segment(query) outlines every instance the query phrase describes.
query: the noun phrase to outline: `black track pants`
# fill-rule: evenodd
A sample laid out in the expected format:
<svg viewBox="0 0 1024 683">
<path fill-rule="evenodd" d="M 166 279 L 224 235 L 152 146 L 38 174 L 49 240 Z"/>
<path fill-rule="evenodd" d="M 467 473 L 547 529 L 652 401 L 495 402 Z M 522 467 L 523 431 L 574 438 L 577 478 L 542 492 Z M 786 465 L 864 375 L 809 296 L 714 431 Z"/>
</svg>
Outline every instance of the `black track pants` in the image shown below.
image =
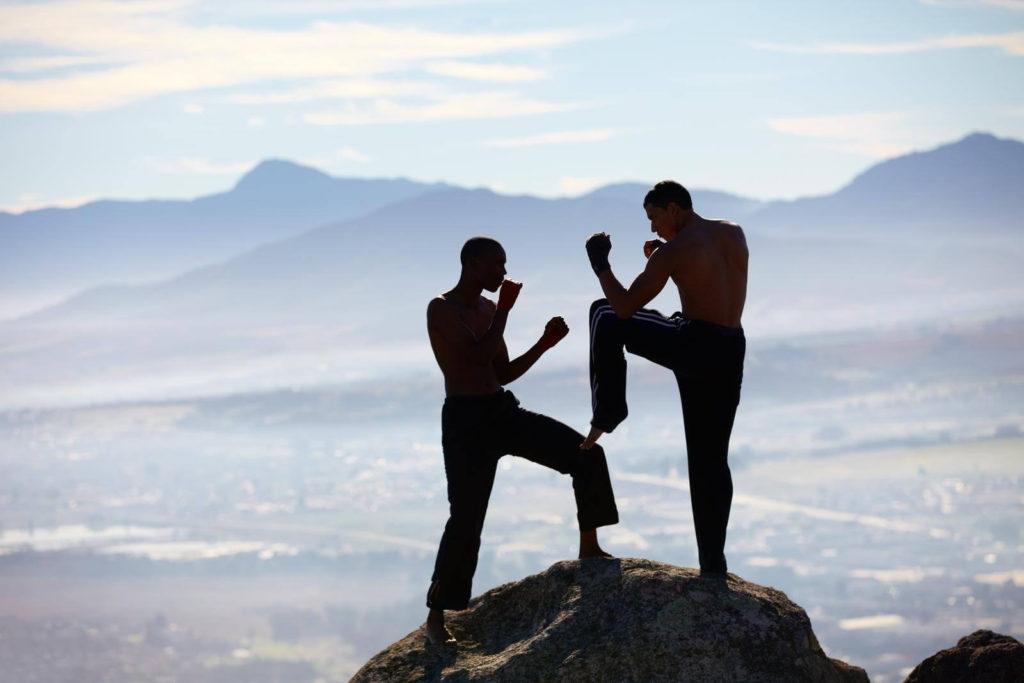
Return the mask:
<svg viewBox="0 0 1024 683">
<path fill-rule="evenodd" d="M 729 328 L 676 315 L 667 318 L 655 310 L 642 309 L 626 320 L 619 319 L 605 298 L 592 303 L 590 314 L 590 370 L 593 416 L 592 425 L 606 432 L 614 430 L 627 416 L 625 350 L 673 370 L 677 381 L 683 412 L 692 506 L 701 567 L 703 571 L 722 572 L 726 570 L 724 546 L 733 490 L 731 476 L 727 461 L 729 440 L 740 395 L 746 339 L 741 328 Z"/>
<path fill-rule="evenodd" d="M 519 456 L 571 476 L 576 501 L 579 529 L 589 530 L 619 522 L 604 452 L 598 447 L 583 452 L 578 448 L 584 438 L 582 434 L 554 419 L 523 409 L 512 393 L 503 390 L 490 396 L 447 397 L 442 413 L 442 440 L 450 513 L 440 544 L 427 602 L 428 607 L 436 609 L 465 609 L 470 598 L 484 520 L 499 458 L 507 454 Z"/>
</svg>

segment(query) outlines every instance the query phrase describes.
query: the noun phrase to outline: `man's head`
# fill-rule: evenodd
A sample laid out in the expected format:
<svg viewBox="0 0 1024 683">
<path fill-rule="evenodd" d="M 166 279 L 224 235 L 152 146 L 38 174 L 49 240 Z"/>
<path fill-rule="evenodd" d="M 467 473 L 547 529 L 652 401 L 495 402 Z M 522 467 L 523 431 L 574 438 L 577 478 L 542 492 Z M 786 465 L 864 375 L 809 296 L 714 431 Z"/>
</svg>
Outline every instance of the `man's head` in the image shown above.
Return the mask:
<svg viewBox="0 0 1024 683">
<path fill-rule="evenodd" d="M 497 291 L 503 281 L 507 271 L 505 270 L 506 256 L 504 250 L 499 242 L 491 238 L 478 236 L 469 239 L 464 245 L 460 254 L 463 277 L 468 277 L 488 291 Z"/>
<path fill-rule="evenodd" d="M 689 192 L 680 183 L 670 180 L 665 180 L 656 184 L 645 196 L 643 205 L 651 224 L 651 230 L 667 241 L 672 239 L 692 213 L 692 200 Z"/>
</svg>

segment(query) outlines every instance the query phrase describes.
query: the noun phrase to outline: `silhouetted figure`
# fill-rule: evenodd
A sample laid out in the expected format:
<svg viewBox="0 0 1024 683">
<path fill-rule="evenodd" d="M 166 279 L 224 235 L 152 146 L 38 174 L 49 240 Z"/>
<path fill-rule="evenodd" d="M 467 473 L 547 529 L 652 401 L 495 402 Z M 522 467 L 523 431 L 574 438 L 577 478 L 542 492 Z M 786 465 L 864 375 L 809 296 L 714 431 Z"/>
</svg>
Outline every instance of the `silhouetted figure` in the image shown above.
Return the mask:
<svg viewBox="0 0 1024 683">
<path fill-rule="evenodd" d="M 433 299 L 427 307 L 428 332 L 434 354 L 445 379 L 446 397 L 442 413 L 442 443 L 451 512 L 442 537 L 427 598 L 427 636 L 432 643 L 455 643 L 445 626 L 443 610 L 467 608 L 479 550 L 481 532 L 499 457 L 507 454 L 517 455 L 572 476 L 580 535 L 579 557 L 610 557 L 598 544 L 596 527 L 618 523 L 618 516 L 604 453 L 599 449 L 586 453 L 577 448 L 584 435 L 553 419 L 521 408 L 516 397 L 501 387 L 522 376 L 542 355 L 569 332 L 562 317 L 551 318 L 538 342 L 522 355 L 510 361 L 503 336 L 508 315 L 519 294 L 521 283 L 505 279 L 506 254 L 500 244 L 491 238 L 476 237 L 467 241 L 461 252 L 462 272 L 456 287 Z M 494 292 L 500 289 L 497 304 L 481 295 L 483 289 Z"/>
<path fill-rule="evenodd" d="M 590 433 L 579 447 L 590 450 L 602 433 L 613 431 L 628 415 L 625 393 L 626 363 L 623 349 L 673 370 L 679 388 L 685 428 L 691 499 L 702 575 L 725 575 L 724 545 L 732 495 L 732 481 L 727 459 L 729 441 L 740 393 L 745 346 L 741 317 L 746 295 L 748 252 L 742 228 L 727 221 L 703 219 L 693 211 L 690 195 L 684 187 L 673 181 L 662 181 L 645 196 L 644 207 L 654 232 L 666 241 L 650 240 L 643 245 L 648 265 L 626 290 L 611 271 L 607 257 L 612 246 L 608 234 L 596 233 L 586 241 L 587 252 L 606 298 L 593 302 L 590 313 L 590 369 L 593 415 Z M 678 289 L 682 311 L 667 318 L 657 311 L 642 308 L 664 288 L 670 277 Z"/>
</svg>

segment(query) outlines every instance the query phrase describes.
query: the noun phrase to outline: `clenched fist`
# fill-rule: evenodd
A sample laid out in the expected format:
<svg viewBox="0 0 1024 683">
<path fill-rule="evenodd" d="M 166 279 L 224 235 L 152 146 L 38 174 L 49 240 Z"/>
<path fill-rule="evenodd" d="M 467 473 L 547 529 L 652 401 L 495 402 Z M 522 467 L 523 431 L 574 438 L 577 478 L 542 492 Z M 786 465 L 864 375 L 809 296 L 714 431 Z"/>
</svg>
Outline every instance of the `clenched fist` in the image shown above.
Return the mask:
<svg viewBox="0 0 1024 683">
<path fill-rule="evenodd" d="M 499 294 L 497 305 L 497 310 L 507 312 L 511 310 L 514 305 L 517 298 L 522 287 L 522 283 L 507 279 L 502 282 Z"/>
<path fill-rule="evenodd" d="M 643 251 L 645 258 L 650 258 L 656 250 L 666 243 L 657 239 L 653 239 L 645 242 L 643 246 Z"/>
<path fill-rule="evenodd" d="M 591 235 L 587 240 L 585 244 L 589 259 L 595 274 L 599 276 L 604 271 L 610 269 L 608 255 L 611 249 L 611 243 L 609 235 L 603 232 Z"/>
<path fill-rule="evenodd" d="M 569 329 L 563 318 L 557 316 L 549 320 L 545 327 L 544 332 L 539 342 L 544 349 L 549 349 L 555 345 L 568 334 Z"/>
</svg>

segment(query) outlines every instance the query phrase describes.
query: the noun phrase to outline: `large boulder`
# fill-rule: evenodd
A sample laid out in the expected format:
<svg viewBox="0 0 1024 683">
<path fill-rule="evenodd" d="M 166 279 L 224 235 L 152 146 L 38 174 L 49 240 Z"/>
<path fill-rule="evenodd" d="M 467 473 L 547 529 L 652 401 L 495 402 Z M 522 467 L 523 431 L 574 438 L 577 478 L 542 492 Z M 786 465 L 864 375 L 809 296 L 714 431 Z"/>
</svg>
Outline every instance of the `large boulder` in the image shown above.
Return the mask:
<svg viewBox="0 0 1024 683">
<path fill-rule="evenodd" d="M 905 683 L 973 683 L 979 681 L 987 683 L 1018 683 L 1024 680 L 1024 645 L 1012 637 L 987 630 L 979 630 L 960 639 L 955 647 L 942 650 L 919 664 L 906 679 Z"/>
<path fill-rule="evenodd" d="M 806 613 L 779 591 L 750 583 L 733 575 L 721 580 L 700 577 L 698 572 L 644 559 L 561 561 L 541 573 L 498 587 L 473 600 L 466 611 L 446 613 L 449 627 L 460 643 L 453 648 L 428 645 L 422 627 L 373 657 L 352 679 L 356 681 L 401 681 L 438 680 L 574 681 L 591 680 L 630 681 L 868 681 L 864 670 L 827 658 L 817 641 Z"/>
</svg>

